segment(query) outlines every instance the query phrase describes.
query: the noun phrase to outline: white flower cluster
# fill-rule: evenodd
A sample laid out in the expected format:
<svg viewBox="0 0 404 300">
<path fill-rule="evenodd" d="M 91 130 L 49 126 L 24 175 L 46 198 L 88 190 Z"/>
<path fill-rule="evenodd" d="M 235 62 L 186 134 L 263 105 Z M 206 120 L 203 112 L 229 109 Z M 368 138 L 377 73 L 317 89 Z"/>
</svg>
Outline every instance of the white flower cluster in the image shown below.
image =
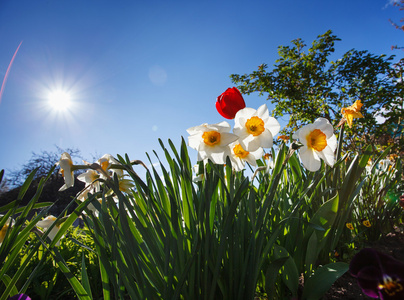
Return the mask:
<svg viewBox="0 0 404 300">
<path fill-rule="evenodd" d="M 230 133 L 231 126 L 226 121 L 215 124 L 204 124 L 190 128 L 186 131 L 191 135 L 188 138 L 189 146 L 198 151 L 198 161 L 204 161 L 205 164 L 209 160 L 217 164 L 225 164 L 227 156 L 231 160 L 233 168 L 237 171 L 243 170 L 246 162 L 256 167 L 256 161 L 261 158 L 264 152 L 263 148 L 270 148 L 273 144 L 273 138 L 280 130 L 280 124 L 276 119 L 270 116 L 266 103 L 256 110 L 252 108 L 246 107 L 237 112 L 234 118 L 235 122 L 233 133 Z M 302 146 L 299 150 L 299 156 L 304 166 L 310 171 L 317 171 L 321 166 L 321 158 L 329 165 L 333 166 L 335 162 L 335 152 L 337 145 L 337 140 L 333 132 L 333 127 L 326 118 L 318 118 L 314 123 L 304 126 L 293 135 L 293 139 L 298 139 Z"/>
<path fill-rule="evenodd" d="M 85 173 L 78 175 L 77 179 L 85 183 L 85 188 L 77 194 L 77 199 L 83 201 L 87 199 L 89 193 L 95 194 L 101 190 L 101 184 L 100 182 L 116 175 L 118 179 L 119 187 L 120 192 L 129 193 L 135 184 L 131 179 L 127 179 L 122 169 L 118 167 L 121 164 L 114 158 L 110 154 L 106 154 L 94 163 L 92 164 L 84 161 L 85 165 L 81 166 L 74 165 L 70 155 L 66 152 L 61 155 L 61 158 L 57 164 L 60 166 L 60 173 L 64 176 L 65 184 L 59 189 L 62 191 L 74 185 L 74 170 L 81 168 L 89 169 Z M 90 203 L 88 207 L 90 210 L 95 211 L 95 207 Z M 112 195 L 114 191 L 110 190 L 106 195 Z"/>
</svg>

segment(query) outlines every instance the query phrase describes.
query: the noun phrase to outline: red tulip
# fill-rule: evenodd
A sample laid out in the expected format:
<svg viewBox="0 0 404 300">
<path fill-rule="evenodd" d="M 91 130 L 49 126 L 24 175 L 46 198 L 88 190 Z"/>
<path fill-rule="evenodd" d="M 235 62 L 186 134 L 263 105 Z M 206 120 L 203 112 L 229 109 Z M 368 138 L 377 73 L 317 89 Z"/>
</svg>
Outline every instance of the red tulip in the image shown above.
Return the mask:
<svg viewBox="0 0 404 300">
<path fill-rule="evenodd" d="M 217 96 L 216 107 L 217 111 L 225 118 L 230 119 L 234 119 L 235 116 L 238 111 L 246 107 L 244 100 L 241 94 L 237 88 L 233 87 L 234 88 L 229 88 L 223 93 L 218 97 Z"/>
</svg>

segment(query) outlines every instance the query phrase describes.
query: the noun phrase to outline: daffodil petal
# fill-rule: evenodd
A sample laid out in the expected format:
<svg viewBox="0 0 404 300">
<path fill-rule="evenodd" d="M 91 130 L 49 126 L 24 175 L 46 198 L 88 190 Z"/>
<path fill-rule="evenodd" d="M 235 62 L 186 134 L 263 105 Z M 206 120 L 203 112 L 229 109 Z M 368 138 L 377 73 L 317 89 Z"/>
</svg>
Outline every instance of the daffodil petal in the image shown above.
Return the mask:
<svg viewBox="0 0 404 300">
<path fill-rule="evenodd" d="M 268 108 L 266 104 L 264 104 L 260 106 L 255 113 L 255 115 L 259 117 L 265 121 L 263 122 L 265 122 L 267 118 L 268 120 L 269 114 Z"/>
<path fill-rule="evenodd" d="M 273 136 L 270 130 L 266 129 L 259 137 L 258 139 L 260 142 L 260 147 L 267 148 L 271 148 L 273 144 Z M 254 150 L 251 151 L 254 151 L 258 149 L 258 148 Z"/>
<path fill-rule="evenodd" d="M 247 120 L 248 119 L 252 117 L 256 111 L 255 109 L 248 107 L 247 107 L 238 111 L 235 116 L 235 127 L 241 126 L 245 126 L 244 125 Z"/>
<path fill-rule="evenodd" d="M 188 136 L 188 145 L 192 148 L 196 150 L 199 150 L 200 142 L 201 138 L 201 134 L 196 134 Z"/>
<path fill-rule="evenodd" d="M 261 140 L 251 135 L 249 135 L 244 138 L 243 139 L 239 138 L 239 142 L 243 149 L 250 152 L 253 151 L 257 150 L 261 145 Z"/>
<path fill-rule="evenodd" d="M 326 135 L 327 139 L 334 135 L 334 129 L 330 122 L 327 119 L 323 118 L 319 118 L 315 120 L 313 124 L 313 127 L 320 130 Z"/>
<path fill-rule="evenodd" d="M 269 117 L 266 123 L 265 122 L 266 126 L 265 127 L 271 131 L 272 136 L 274 136 L 279 133 L 281 127 L 279 122 L 274 118 L 273 117 Z"/>
<path fill-rule="evenodd" d="M 238 140 L 239 137 L 237 135 L 230 133 L 221 133 L 221 139 L 220 143 L 222 146 L 226 146 L 235 141 Z"/>
<path fill-rule="evenodd" d="M 187 128 L 187 133 L 191 135 L 193 135 L 199 133 L 200 131 L 204 131 L 204 130 L 207 126 L 209 124 L 205 123 L 204 124 L 192 127 L 188 129 Z"/>
<path fill-rule="evenodd" d="M 310 149 L 306 147 L 301 147 L 300 150 L 299 155 L 304 166 L 304 167 L 310 171 L 314 172 L 320 169 L 321 165 L 321 161 L 319 157 L 315 152 Z"/>
<path fill-rule="evenodd" d="M 56 221 L 56 217 L 55 217 L 52 215 L 49 216 L 44 219 L 40 221 L 38 221 L 36 225 L 43 228 L 48 228 Z"/>
</svg>

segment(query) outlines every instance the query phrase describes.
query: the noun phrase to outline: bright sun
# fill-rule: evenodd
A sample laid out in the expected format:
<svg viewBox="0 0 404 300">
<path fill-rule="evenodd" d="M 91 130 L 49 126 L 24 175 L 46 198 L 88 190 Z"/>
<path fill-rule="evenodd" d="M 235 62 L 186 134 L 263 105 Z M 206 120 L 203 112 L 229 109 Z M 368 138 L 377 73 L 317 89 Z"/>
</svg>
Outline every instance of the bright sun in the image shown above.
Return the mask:
<svg viewBox="0 0 404 300">
<path fill-rule="evenodd" d="M 65 91 L 61 90 L 58 90 L 50 92 L 48 97 L 49 103 L 53 109 L 60 111 L 64 111 L 64 110 L 68 109 L 71 103 L 71 98 L 69 93 Z"/>
</svg>

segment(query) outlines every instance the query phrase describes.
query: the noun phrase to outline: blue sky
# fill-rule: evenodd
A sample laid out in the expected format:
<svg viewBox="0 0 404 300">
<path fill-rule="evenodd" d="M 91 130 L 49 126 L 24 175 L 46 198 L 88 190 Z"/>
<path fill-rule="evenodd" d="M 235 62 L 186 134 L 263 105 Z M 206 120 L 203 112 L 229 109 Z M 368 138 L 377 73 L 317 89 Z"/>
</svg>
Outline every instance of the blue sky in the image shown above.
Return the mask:
<svg viewBox="0 0 404 300">
<path fill-rule="evenodd" d="M 367 50 L 375 54 L 394 54 L 401 59 L 403 51 L 390 49 L 392 45 L 403 45 L 404 33 L 397 30 L 389 23 L 389 19 L 399 21 L 404 15 L 387 0 L 298 1 L 294 0 L 212 1 L 159 1 L 48 0 L 0 1 L 0 84 L 18 45 L 22 43 L 11 68 L 0 104 L 0 169 L 12 170 L 17 169 L 30 158 L 32 152 L 54 151 L 56 146 L 80 149 L 84 158 L 109 153 L 113 155 L 128 153 L 131 159 L 147 160 L 145 153 L 160 149 L 158 138 L 166 142 L 169 137 L 179 146 L 181 136 L 187 137 L 186 129 L 202 123 L 216 123 L 224 120 L 215 110 L 216 97 L 233 84 L 228 75 L 250 73 L 263 63 L 272 66 L 277 58 L 277 46 L 289 45 L 291 40 L 301 37 L 308 45 L 319 35 L 330 29 L 342 40 L 336 44 L 335 60 L 349 49 Z M 48 94 L 58 88 L 69 92 L 72 104 L 68 111 L 57 111 L 48 106 Z M 248 107 L 257 108 L 266 101 L 264 97 L 250 95 L 244 97 Z M 190 150 L 191 155 L 197 156 L 194 150 Z"/>
</svg>

